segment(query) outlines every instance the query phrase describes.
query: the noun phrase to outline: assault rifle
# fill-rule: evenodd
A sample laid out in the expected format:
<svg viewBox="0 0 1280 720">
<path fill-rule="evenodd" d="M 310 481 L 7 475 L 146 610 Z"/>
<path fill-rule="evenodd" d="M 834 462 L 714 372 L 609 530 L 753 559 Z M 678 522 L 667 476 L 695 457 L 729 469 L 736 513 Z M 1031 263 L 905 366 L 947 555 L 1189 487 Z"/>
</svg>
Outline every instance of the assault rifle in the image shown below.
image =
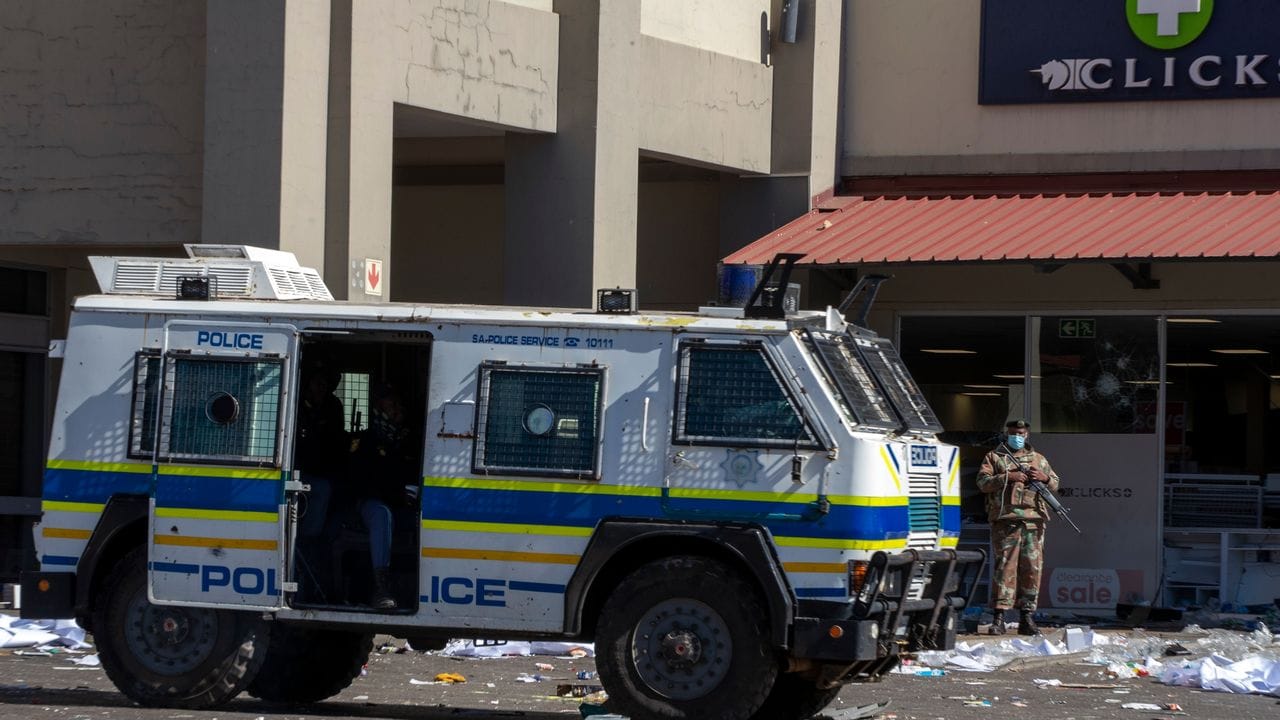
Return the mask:
<svg viewBox="0 0 1280 720">
<path fill-rule="evenodd" d="M 1033 481 L 1028 476 L 1027 483 L 1046 503 L 1056 514 L 1064 520 L 1078 533 L 1082 533 L 1081 529 L 1072 521 L 1066 510 L 1060 502 L 1052 493 L 1046 485 L 1038 481 Z M 994 450 L 999 454 L 1003 455 L 1017 466 L 1019 472 L 1027 473 L 1028 467 L 1019 461 L 1012 453 L 1003 442 Z"/>
</svg>

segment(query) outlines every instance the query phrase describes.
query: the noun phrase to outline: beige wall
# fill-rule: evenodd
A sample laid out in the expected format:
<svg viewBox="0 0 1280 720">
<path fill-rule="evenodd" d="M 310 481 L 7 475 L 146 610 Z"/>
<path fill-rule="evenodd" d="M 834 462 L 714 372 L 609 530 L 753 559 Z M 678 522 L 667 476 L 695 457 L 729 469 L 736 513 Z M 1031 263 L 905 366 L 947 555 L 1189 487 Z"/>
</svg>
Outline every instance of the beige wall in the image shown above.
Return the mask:
<svg viewBox="0 0 1280 720">
<path fill-rule="evenodd" d="M 849 4 L 844 72 L 845 112 L 842 130 L 841 172 L 846 175 L 1197 170 L 1272 168 L 1280 162 L 1280 146 L 1275 137 L 1275 120 L 1280 114 L 1280 99 L 1201 101 L 1115 102 L 997 106 L 977 105 L 981 0 L 852 0 Z"/>
<path fill-rule="evenodd" d="M 692 310 L 715 299 L 717 289 L 715 268 L 718 260 L 720 183 L 715 181 L 641 182 L 639 188 L 637 239 L 638 257 L 636 273 L 640 304 L 643 309 Z"/>
<path fill-rule="evenodd" d="M 386 70 L 397 78 L 393 85 L 397 102 L 522 130 L 555 131 L 557 118 L 558 16 L 550 11 L 551 1 L 511 3 L 497 0 L 395 0 L 394 23 L 386 28 L 387 42 L 394 44 L 395 65 Z"/>
<path fill-rule="evenodd" d="M 641 10 L 641 32 L 647 36 L 759 63 L 761 52 L 760 16 L 770 12 L 771 0 L 643 0 Z M 776 21 L 770 18 L 769 25 L 777 25 Z"/>
<path fill-rule="evenodd" d="M 55 4 L 40 0 L 6 0 L 0 32 L 0 125 L 3 129 L 0 154 L 0 244 L 172 244 L 197 240 L 200 234 L 205 44 L 205 4 L 196 0 L 66 0 Z"/>
<path fill-rule="evenodd" d="M 758 62 L 727 57 L 708 51 L 645 36 L 640 36 L 640 65 L 629 70 L 635 75 L 639 144 L 641 149 L 702 164 L 753 172 L 770 172 L 773 69 Z"/>
<path fill-rule="evenodd" d="M 392 238 L 393 259 L 389 269 L 397 301 L 493 304 L 501 302 L 503 277 L 504 189 L 499 185 L 469 186 L 397 186 L 393 193 Z"/>
</svg>

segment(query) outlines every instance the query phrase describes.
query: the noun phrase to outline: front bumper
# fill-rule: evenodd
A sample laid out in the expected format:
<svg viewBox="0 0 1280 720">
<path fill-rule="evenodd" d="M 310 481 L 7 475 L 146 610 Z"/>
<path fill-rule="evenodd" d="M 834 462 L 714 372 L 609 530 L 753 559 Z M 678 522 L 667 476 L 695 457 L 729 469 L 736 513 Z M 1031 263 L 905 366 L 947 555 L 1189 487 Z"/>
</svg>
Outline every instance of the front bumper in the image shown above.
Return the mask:
<svg viewBox="0 0 1280 720">
<path fill-rule="evenodd" d="M 872 557 L 861 592 L 845 601 L 807 603 L 793 625 L 792 659 L 819 665 L 821 682 L 828 686 L 859 679 L 874 679 L 896 666 L 900 653 L 954 648 L 959 615 L 971 601 L 987 557 L 986 551 L 928 551 L 910 550 L 896 554 L 878 552 Z"/>
</svg>

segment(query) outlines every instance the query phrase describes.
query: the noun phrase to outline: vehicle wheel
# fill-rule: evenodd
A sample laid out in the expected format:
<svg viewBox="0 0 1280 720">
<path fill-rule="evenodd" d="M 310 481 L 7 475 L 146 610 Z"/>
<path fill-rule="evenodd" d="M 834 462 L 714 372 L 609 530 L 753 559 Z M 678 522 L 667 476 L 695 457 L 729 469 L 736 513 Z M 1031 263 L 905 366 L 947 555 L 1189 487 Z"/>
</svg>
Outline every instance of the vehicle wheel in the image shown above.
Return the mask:
<svg viewBox="0 0 1280 720">
<path fill-rule="evenodd" d="M 778 673 L 778 663 L 768 640 L 768 624 L 755 588 L 726 566 L 714 560 L 693 556 L 674 556 L 648 564 L 625 577 L 602 607 L 596 629 L 597 660 L 601 681 L 610 698 L 610 711 L 630 716 L 652 718 L 696 718 L 702 720 L 746 720 L 764 703 Z"/>
<path fill-rule="evenodd" d="M 762 707 L 752 716 L 754 720 L 805 720 L 817 714 L 834 700 L 842 688 L 819 689 L 811 679 L 807 679 L 796 673 L 780 674 Z"/>
<path fill-rule="evenodd" d="M 249 694 L 265 701 L 284 703 L 314 703 L 336 695 L 349 686 L 367 661 L 372 648 L 373 634 L 325 629 L 318 629 L 277 624 L 272 631 L 272 642 L 263 665 L 247 688 Z"/>
<path fill-rule="evenodd" d="M 141 705 L 197 709 L 213 707 L 233 699 L 251 679 L 265 658 L 269 629 L 256 613 L 190 607 L 153 605 L 147 598 L 146 547 L 140 547 L 127 554 L 114 568 L 93 611 L 93 628 L 103 670 L 122 693 Z"/>
</svg>

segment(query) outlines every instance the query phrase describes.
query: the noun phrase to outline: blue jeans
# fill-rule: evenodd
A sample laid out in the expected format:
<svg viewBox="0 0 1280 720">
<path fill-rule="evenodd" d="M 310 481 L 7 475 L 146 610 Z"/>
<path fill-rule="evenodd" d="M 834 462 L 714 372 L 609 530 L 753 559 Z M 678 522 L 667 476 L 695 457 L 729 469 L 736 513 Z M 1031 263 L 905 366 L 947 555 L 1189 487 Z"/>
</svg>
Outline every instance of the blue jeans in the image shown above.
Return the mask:
<svg viewBox="0 0 1280 720">
<path fill-rule="evenodd" d="M 328 477 L 309 473 L 303 475 L 303 482 L 310 485 L 310 490 L 305 496 L 305 513 L 298 523 L 297 536 L 301 539 L 308 539 L 318 537 L 325 529 L 325 523 L 332 494 L 333 483 Z"/>
<path fill-rule="evenodd" d="M 365 499 L 360 502 L 359 511 L 363 522 L 368 532 L 372 566 L 375 570 L 389 567 L 394 523 L 391 509 L 382 501 L 375 499 Z"/>
</svg>

